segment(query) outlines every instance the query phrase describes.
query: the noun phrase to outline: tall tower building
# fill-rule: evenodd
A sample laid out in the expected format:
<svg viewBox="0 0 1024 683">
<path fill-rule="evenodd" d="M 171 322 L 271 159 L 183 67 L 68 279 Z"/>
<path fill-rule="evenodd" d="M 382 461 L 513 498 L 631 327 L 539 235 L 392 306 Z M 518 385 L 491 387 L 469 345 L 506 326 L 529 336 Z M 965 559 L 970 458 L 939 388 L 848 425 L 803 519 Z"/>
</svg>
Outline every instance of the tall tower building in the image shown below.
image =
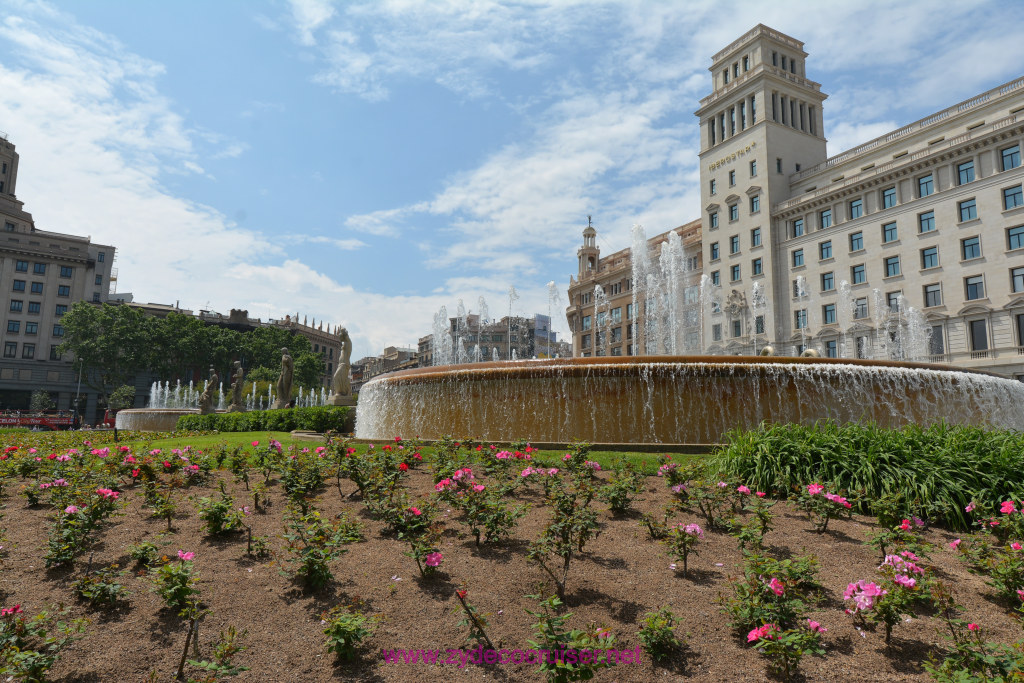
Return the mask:
<svg viewBox="0 0 1024 683">
<path fill-rule="evenodd" d="M 704 347 L 720 346 L 723 351 L 756 333 L 761 343 L 779 337 L 783 327 L 774 315 L 789 308 L 780 304 L 789 293 L 772 286 L 779 281 L 779 245 L 785 236 L 775 234 L 770 217 L 771 206 L 790 197 L 789 175 L 826 160 L 826 144 L 822 121 L 822 103 L 826 97 L 817 83 L 806 78 L 806 57 L 802 42 L 760 24 L 712 57 L 712 93 L 701 100 L 701 107 L 696 113 L 700 120 L 701 141 L 700 162 L 704 232 L 703 239 L 704 271 L 720 289 L 704 330 Z M 769 305 L 756 312 L 751 309 L 750 293 L 754 282 L 759 282 Z"/>
</svg>

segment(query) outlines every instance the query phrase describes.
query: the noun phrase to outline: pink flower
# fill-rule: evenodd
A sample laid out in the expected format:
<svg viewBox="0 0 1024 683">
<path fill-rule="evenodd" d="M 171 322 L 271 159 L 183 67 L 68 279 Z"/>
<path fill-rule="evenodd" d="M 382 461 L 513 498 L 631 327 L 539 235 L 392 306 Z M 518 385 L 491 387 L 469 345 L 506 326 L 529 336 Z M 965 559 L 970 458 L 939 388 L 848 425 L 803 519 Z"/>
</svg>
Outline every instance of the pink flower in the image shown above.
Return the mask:
<svg viewBox="0 0 1024 683">
<path fill-rule="evenodd" d="M 736 488 L 737 492 L 743 495 L 749 495 L 751 494 L 751 490 L 749 488 L 744 485 L 741 485 Z"/>
<path fill-rule="evenodd" d="M 429 567 L 437 567 L 441 562 L 443 558 L 443 554 L 439 552 L 436 552 L 425 555 L 425 564 Z"/>
<path fill-rule="evenodd" d="M 1014 541 L 1011 545 L 1012 549 L 1017 550 L 1021 550 L 1023 546 L 1019 543 Z"/>
<path fill-rule="evenodd" d="M 420 516 L 422 513 L 418 508 L 414 507 L 410 507 L 409 510 L 412 514 L 416 516 Z"/>
<path fill-rule="evenodd" d="M 703 532 L 700 526 L 696 523 L 692 523 L 685 526 L 683 530 L 687 534 L 692 536 L 696 536 L 700 538 L 704 538 Z"/>
<path fill-rule="evenodd" d="M 807 486 L 807 490 L 810 495 L 817 495 L 821 494 L 824 490 L 824 485 L 813 483 Z"/>
<path fill-rule="evenodd" d="M 1021 600 L 1024 601 L 1024 589 L 1018 589 L 1016 592 Z"/>
<path fill-rule="evenodd" d="M 721 481 L 716 485 L 720 488 L 725 488 L 728 486 L 726 482 L 722 481 Z"/>
<path fill-rule="evenodd" d="M 78 507 L 74 505 L 70 505 L 65 508 L 64 512 L 68 514 L 73 514 L 79 511 Z"/>
<path fill-rule="evenodd" d="M 251 444 L 253 447 L 257 447 L 259 446 L 259 442 L 258 440 L 254 440 Z"/>
<path fill-rule="evenodd" d="M 473 486 L 473 490 L 476 492 L 481 492 L 485 490 L 485 486 L 483 485 L 478 484 Z"/>
<path fill-rule="evenodd" d="M 1004 502 L 1003 502 L 1000 508 L 1000 512 L 1004 514 L 1010 514 L 1016 511 L 1016 508 L 1013 502 L 1009 500 Z"/>
<path fill-rule="evenodd" d="M 976 507 L 976 503 L 972 501 L 964 508 L 965 512 L 969 513 L 973 511 Z"/>
<path fill-rule="evenodd" d="M 755 494 L 757 497 L 762 498 L 766 496 L 766 493 L 761 491 L 756 491 Z"/>
<path fill-rule="evenodd" d="M 117 500 L 119 493 L 107 488 L 100 488 L 96 490 L 96 494 L 100 496 L 105 499 Z"/>
<path fill-rule="evenodd" d="M 823 633 L 827 632 L 827 628 L 823 626 L 818 622 L 808 619 L 808 627 L 812 632 Z"/>
<path fill-rule="evenodd" d="M 907 519 L 903 519 L 899 527 L 902 530 L 906 531 L 911 529 L 911 524 L 909 520 Z"/>
<path fill-rule="evenodd" d="M 878 598 L 888 594 L 886 590 L 882 589 L 875 583 L 862 580 L 855 583 L 850 583 L 844 593 L 844 599 L 849 600 L 854 600 L 855 607 L 855 611 L 870 610 Z"/>
<path fill-rule="evenodd" d="M 775 636 L 771 634 L 779 630 L 775 624 L 766 624 L 751 630 L 748 634 L 748 642 L 754 642 L 763 638 L 766 639 L 771 639 Z"/>
<path fill-rule="evenodd" d="M 183 550 L 178 550 L 178 558 L 183 561 L 192 561 L 196 553 L 192 552 L 187 552 Z"/>
<path fill-rule="evenodd" d="M 962 542 L 962 539 L 958 538 L 953 541 L 949 542 L 949 544 L 948 544 L 950 548 L 956 550 Z"/>
<path fill-rule="evenodd" d="M 968 625 L 968 629 L 973 632 L 973 631 L 977 631 L 980 627 L 977 623 L 969 623 Z"/>
<path fill-rule="evenodd" d="M 4 608 L 0 609 L 0 617 L 12 616 L 13 615 L 23 613 L 23 611 L 20 604 L 17 604 L 10 608 Z"/>
<path fill-rule="evenodd" d="M 571 454 L 565 454 L 562 459 L 564 460 L 562 461 L 569 461 L 571 458 Z"/>
<path fill-rule="evenodd" d="M 914 588 L 916 584 L 916 580 L 915 579 L 905 575 L 896 575 L 894 578 L 894 582 L 904 587 L 909 588 Z"/>
<path fill-rule="evenodd" d="M 781 581 L 774 577 L 765 585 L 776 595 L 781 597 L 784 593 L 784 587 Z"/>
</svg>

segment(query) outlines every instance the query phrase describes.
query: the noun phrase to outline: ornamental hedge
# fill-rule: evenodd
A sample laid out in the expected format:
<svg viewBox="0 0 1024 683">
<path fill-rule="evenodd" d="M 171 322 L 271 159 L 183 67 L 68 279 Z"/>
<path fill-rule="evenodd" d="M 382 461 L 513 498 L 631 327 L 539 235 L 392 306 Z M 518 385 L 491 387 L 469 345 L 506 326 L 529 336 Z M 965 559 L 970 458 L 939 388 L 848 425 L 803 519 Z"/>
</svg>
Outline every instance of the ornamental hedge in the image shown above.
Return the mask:
<svg viewBox="0 0 1024 683">
<path fill-rule="evenodd" d="M 176 425 L 177 430 L 198 431 L 242 432 L 253 431 L 279 431 L 308 430 L 322 433 L 331 430 L 346 432 L 352 430 L 354 414 L 348 406 L 319 406 L 287 409 L 241 412 L 237 413 L 219 413 L 204 415 L 182 415 Z"/>
</svg>

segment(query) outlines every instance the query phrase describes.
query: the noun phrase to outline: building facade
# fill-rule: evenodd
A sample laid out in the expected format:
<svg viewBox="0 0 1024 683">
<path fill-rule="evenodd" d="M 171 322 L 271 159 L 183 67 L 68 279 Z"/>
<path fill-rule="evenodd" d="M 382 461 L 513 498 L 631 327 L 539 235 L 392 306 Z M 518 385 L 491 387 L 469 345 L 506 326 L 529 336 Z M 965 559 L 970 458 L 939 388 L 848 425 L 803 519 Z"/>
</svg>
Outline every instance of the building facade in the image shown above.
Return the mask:
<svg viewBox="0 0 1024 683">
<path fill-rule="evenodd" d="M 835 156 L 827 158 L 822 109 L 826 96 L 808 76 L 808 56 L 801 42 L 760 24 L 711 58 L 712 92 L 699 102 L 703 286 L 701 292 L 701 348 L 708 353 L 749 353 L 770 342 L 779 354 L 797 354 L 808 347 L 830 357 L 911 359 L 950 363 L 1024 379 L 1024 172 L 1020 152 L 1024 139 L 1024 78 L 1012 81 Z"/>
<path fill-rule="evenodd" d="M 56 350 L 63 340 L 62 316 L 77 301 L 106 302 L 117 276 L 114 245 L 93 244 L 88 238 L 37 229 L 31 215 L 15 195 L 19 157 L 13 145 L 0 133 L 0 220 L 4 227 L 0 240 L 0 292 L 6 294 L 0 308 L 0 348 L 0 408 L 28 409 L 31 392 L 38 390 L 48 391 L 59 409 L 77 408 L 91 422 L 97 410 L 97 394 L 79 381 L 69 359 L 61 358 Z"/>
</svg>

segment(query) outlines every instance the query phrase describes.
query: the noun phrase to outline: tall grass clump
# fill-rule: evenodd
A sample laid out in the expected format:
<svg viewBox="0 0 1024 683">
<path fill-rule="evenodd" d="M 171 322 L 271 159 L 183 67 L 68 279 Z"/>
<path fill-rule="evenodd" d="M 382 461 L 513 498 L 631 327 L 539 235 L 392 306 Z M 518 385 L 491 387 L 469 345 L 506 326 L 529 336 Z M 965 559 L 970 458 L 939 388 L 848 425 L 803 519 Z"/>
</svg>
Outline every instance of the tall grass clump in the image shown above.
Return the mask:
<svg viewBox="0 0 1024 683">
<path fill-rule="evenodd" d="M 754 431 L 733 430 L 726 435 L 726 444 L 713 455 L 708 467 L 759 489 L 783 497 L 810 482 L 827 482 L 832 487 L 856 494 L 859 513 L 872 513 L 871 502 L 884 496 L 898 501 L 905 514 L 915 514 L 953 529 L 968 529 L 972 523 L 964 508 L 972 501 L 998 506 L 999 501 L 1024 497 L 1024 432 L 1000 431 L 941 423 L 925 428 L 913 424 L 896 430 L 869 424 L 837 424 L 831 421 L 820 421 L 810 426 L 763 424 Z"/>
</svg>

